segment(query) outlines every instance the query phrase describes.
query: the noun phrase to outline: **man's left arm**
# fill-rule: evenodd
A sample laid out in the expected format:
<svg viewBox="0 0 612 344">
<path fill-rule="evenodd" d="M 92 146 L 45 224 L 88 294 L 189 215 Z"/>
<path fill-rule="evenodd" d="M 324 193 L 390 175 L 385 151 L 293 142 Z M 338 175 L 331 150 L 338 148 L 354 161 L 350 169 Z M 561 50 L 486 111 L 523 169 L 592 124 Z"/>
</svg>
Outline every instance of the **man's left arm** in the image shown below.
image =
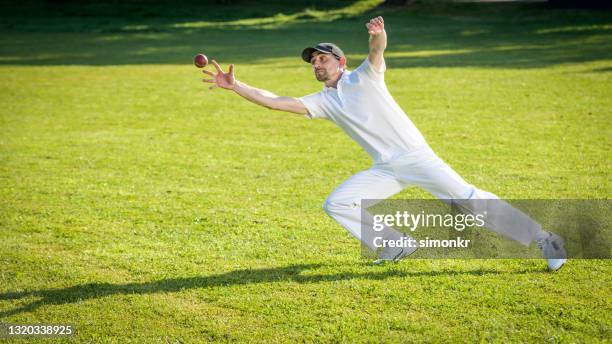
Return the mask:
<svg viewBox="0 0 612 344">
<path fill-rule="evenodd" d="M 387 44 L 387 38 L 386 33 L 384 27 L 384 22 L 383 17 L 379 16 L 372 19 L 366 25 L 369 35 L 369 50 L 368 59 L 370 64 L 376 71 L 380 71 L 384 64 L 384 59 L 383 54 Z"/>
</svg>

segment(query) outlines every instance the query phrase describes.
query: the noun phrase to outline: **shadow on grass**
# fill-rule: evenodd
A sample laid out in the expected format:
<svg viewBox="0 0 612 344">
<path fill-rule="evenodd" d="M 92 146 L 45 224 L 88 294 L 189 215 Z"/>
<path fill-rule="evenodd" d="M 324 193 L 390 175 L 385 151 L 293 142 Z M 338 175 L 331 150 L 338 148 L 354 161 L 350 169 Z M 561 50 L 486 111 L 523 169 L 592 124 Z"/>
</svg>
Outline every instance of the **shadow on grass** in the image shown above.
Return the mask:
<svg viewBox="0 0 612 344">
<path fill-rule="evenodd" d="M 590 71 L 588 72 L 604 73 L 608 73 L 612 72 L 612 67 L 602 67 L 604 68 L 599 68 L 593 69 Z"/>
<path fill-rule="evenodd" d="M 0 317 L 6 317 L 21 313 L 34 311 L 39 307 L 45 305 L 58 305 L 71 303 L 113 295 L 122 294 L 143 294 L 173 292 L 177 292 L 189 289 L 211 288 L 263 283 L 286 282 L 296 282 L 302 284 L 328 282 L 343 280 L 360 279 L 381 280 L 393 277 L 403 277 L 463 275 L 509 274 L 524 273 L 528 271 L 508 272 L 504 272 L 488 269 L 480 269 L 465 271 L 429 271 L 409 272 L 385 269 L 384 271 L 373 271 L 361 273 L 345 272 L 333 274 L 302 274 L 303 271 L 326 267 L 322 264 L 299 264 L 282 267 L 258 269 L 248 269 L 238 270 L 216 275 L 197 277 L 166 279 L 142 283 L 113 284 L 109 283 L 92 283 L 74 286 L 62 289 L 49 289 L 21 292 L 11 292 L 0 294 L 0 300 L 13 300 L 31 297 L 37 297 L 41 299 L 11 310 L 0 312 Z M 529 271 L 531 273 L 539 271 Z"/>
<path fill-rule="evenodd" d="M 367 52 L 367 35 L 363 24 L 371 16 L 380 14 L 385 16 L 389 38 L 387 61 L 390 68 L 435 67 L 472 67 L 535 68 L 560 64 L 612 60 L 612 12 L 553 10 L 541 4 L 513 4 L 497 3 L 441 5 L 422 8 L 395 8 L 377 5 L 373 2 L 346 1 L 321 10 L 313 10 L 303 4 L 283 13 L 275 6 L 264 6 L 254 15 L 247 6 L 236 13 L 228 10 L 210 10 L 203 18 L 153 17 L 61 17 L 52 25 L 44 20 L 20 23 L 18 19 L 13 26 L 0 28 L 0 65 L 76 65 L 191 64 L 191 57 L 198 52 L 203 52 L 223 63 L 268 63 L 271 58 L 292 58 L 297 66 L 303 65 L 299 56 L 304 47 L 320 41 L 336 41 L 349 56 L 349 67 L 357 65 Z"/>
</svg>

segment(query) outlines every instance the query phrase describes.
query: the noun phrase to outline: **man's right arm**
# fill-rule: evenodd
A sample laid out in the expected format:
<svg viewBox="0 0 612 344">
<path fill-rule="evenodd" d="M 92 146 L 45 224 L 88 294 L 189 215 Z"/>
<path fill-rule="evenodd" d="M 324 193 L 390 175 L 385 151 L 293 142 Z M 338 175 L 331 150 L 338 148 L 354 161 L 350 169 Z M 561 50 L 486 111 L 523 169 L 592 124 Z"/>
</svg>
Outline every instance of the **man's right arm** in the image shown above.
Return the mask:
<svg viewBox="0 0 612 344">
<path fill-rule="evenodd" d="M 203 81 L 215 84 L 210 88 L 219 87 L 226 89 L 232 90 L 244 98 L 254 103 L 271 109 L 285 111 L 305 115 L 309 112 L 304 104 L 298 99 L 290 97 L 277 96 L 271 92 L 253 87 L 246 84 L 235 79 L 234 74 L 234 65 L 230 65 L 228 73 L 224 73 L 216 61 L 211 61 L 217 71 L 217 75 L 204 69 L 203 73 L 210 75 L 214 79 L 204 79 Z"/>
<path fill-rule="evenodd" d="M 308 113 L 307 109 L 299 99 L 291 97 L 279 96 L 269 91 L 253 87 L 237 80 L 236 81 L 232 90 L 244 98 L 254 103 L 270 109 L 295 113 L 304 115 Z"/>
</svg>

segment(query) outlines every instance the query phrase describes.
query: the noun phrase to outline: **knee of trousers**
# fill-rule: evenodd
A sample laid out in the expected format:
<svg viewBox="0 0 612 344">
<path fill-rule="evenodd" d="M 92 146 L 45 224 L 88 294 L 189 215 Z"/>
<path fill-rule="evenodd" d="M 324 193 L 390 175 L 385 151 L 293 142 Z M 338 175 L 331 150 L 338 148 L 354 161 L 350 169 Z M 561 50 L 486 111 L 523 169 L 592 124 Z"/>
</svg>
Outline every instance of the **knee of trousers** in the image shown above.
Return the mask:
<svg viewBox="0 0 612 344">
<path fill-rule="evenodd" d="M 500 198 L 496 195 L 484 190 L 482 190 L 472 186 L 472 191 L 470 195 L 465 199 L 482 199 L 480 200 L 489 199 L 498 199 Z"/>
<path fill-rule="evenodd" d="M 360 207 L 360 200 L 349 200 L 345 199 L 337 198 L 330 196 L 324 201 L 323 206 L 324 211 L 331 216 L 331 215 L 336 214 L 340 214 Z"/>
<path fill-rule="evenodd" d="M 452 203 L 453 200 L 464 200 L 478 198 L 477 190 L 474 186 L 469 184 L 465 184 L 465 185 L 458 188 L 451 188 L 443 190 L 435 190 L 431 191 L 436 197 L 447 203 Z"/>
</svg>

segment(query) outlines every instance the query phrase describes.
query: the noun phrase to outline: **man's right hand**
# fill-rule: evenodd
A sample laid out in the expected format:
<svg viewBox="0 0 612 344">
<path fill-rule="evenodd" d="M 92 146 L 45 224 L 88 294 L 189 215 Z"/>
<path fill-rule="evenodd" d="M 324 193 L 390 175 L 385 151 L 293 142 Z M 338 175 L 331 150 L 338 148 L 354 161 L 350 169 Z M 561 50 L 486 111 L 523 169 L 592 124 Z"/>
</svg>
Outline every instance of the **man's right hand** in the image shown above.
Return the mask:
<svg viewBox="0 0 612 344">
<path fill-rule="evenodd" d="M 234 76 L 234 65 L 230 64 L 228 73 L 223 72 L 218 63 L 214 60 L 210 61 L 215 66 L 217 73 L 215 74 L 206 70 L 202 72 L 214 78 L 202 80 L 205 82 L 214 84 L 209 88 L 219 87 L 230 90 L 232 90 L 244 98 L 256 104 L 272 109 L 290 112 L 305 115 L 308 111 L 304 104 L 299 99 L 291 97 L 286 97 L 278 96 L 269 91 L 255 88 L 250 86 L 245 83 L 237 81 Z"/>
<path fill-rule="evenodd" d="M 211 89 L 215 87 L 219 87 L 230 90 L 233 90 L 236 84 L 236 81 L 234 75 L 234 65 L 230 64 L 228 73 L 223 72 L 221 68 L 218 63 L 214 60 L 210 61 L 215 67 L 217 71 L 217 75 L 211 72 L 203 69 L 203 73 L 207 74 L 213 77 L 213 79 L 203 79 L 203 82 L 214 83 L 210 88 Z"/>
</svg>

